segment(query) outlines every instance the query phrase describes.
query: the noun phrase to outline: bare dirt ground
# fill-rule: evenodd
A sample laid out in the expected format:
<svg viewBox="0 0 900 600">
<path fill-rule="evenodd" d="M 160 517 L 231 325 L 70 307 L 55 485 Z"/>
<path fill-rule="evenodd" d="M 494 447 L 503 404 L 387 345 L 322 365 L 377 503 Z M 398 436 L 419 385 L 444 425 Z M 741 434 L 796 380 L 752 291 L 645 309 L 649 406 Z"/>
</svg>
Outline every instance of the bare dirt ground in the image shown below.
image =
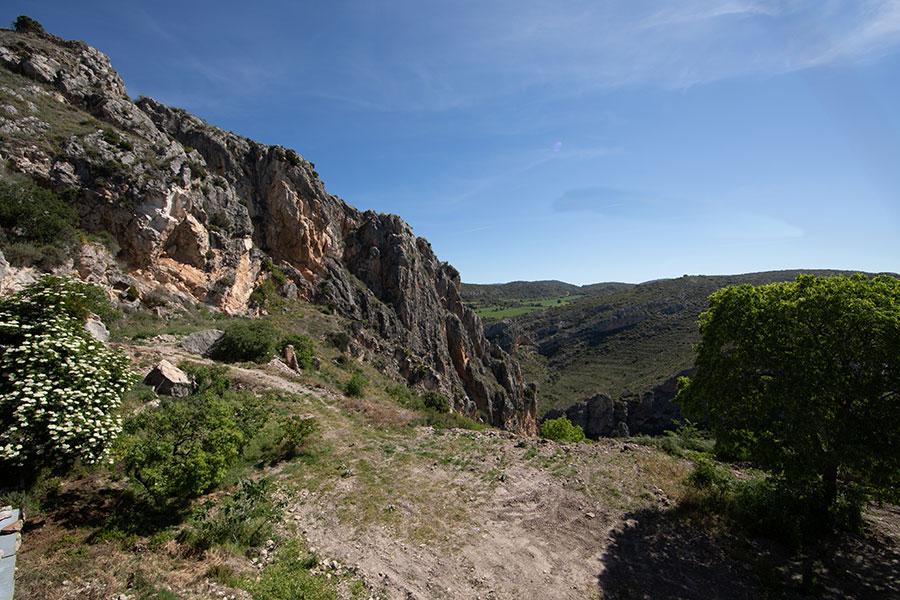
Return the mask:
<svg viewBox="0 0 900 600">
<path fill-rule="evenodd" d="M 299 536 L 319 555 L 334 560 L 367 583 L 367 597 L 398 599 L 463 598 L 500 599 L 668 598 L 900 598 L 900 513 L 894 506 L 871 510 L 867 518 L 867 535 L 834 540 L 824 552 L 829 558 L 816 563 L 818 587 L 805 596 L 797 583 L 801 565 L 777 547 L 739 538 L 676 508 L 690 464 L 651 448 L 617 440 L 567 445 L 517 437 L 501 431 L 435 430 L 429 427 L 398 427 L 410 414 L 398 407 L 347 398 L 313 382 L 301 380 L 274 363 L 262 368 L 231 366 L 232 375 L 244 385 L 298 394 L 298 410 L 315 415 L 322 424 L 322 450 L 315 460 L 285 463 L 268 470 L 278 480 L 286 505 L 282 536 Z M 86 550 L 100 571 L 70 574 L 65 585 L 27 578 L 21 591 L 23 599 L 112 597 L 116 572 L 139 560 L 154 565 L 182 598 L 247 597 L 245 592 L 213 586 L 203 575 L 216 561 L 250 562 L 242 557 L 209 555 L 202 559 L 184 557 L 169 545 L 162 553 Z M 84 563 L 70 557 L 56 558 L 61 536 L 70 535 L 52 522 L 28 535 L 20 566 L 30 571 Z M 172 346 L 130 347 L 137 363 L 147 364 L 159 358 L 197 360 Z M 110 580 L 94 593 L 84 580 L 105 577 Z"/>
</svg>

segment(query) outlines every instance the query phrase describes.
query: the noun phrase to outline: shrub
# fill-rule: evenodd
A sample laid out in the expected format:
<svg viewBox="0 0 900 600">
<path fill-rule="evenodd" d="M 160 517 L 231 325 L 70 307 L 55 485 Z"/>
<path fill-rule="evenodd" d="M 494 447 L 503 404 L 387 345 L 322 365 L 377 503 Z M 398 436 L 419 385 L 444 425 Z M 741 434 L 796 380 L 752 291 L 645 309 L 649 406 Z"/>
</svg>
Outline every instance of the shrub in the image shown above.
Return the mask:
<svg viewBox="0 0 900 600">
<path fill-rule="evenodd" d="M 54 192 L 30 184 L 0 181 L 0 239 L 7 258 L 12 264 L 48 268 L 58 265 L 67 257 L 69 250 L 76 241 L 78 214 Z"/>
<path fill-rule="evenodd" d="M 97 309 L 95 287 L 74 280 L 44 275 L 38 282 L 0 303 L 0 460 L 21 466 L 45 465 L 54 468 L 65 467 L 78 460 L 93 464 L 105 458 L 111 444 L 121 430 L 121 423 L 116 413 L 124 396 L 134 381 L 129 358 L 97 341 L 83 329 L 83 316 Z"/>
<path fill-rule="evenodd" d="M 444 413 L 433 410 L 427 410 L 423 424 L 433 427 L 437 430 L 457 428 L 478 431 L 482 431 L 487 429 L 487 425 L 459 413 Z"/>
<path fill-rule="evenodd" d="M 279 351 L 282 352 L 287 345 L 293 345 L 298 364 L 304 369 L 308 369 L 312 368 L 314 357 L 315 359 L 315 346 L 313 340 L 307 336 L 303 335 L 294 335 L 292 334 L 281 339 L 279 343 Z"/>
<path fill-rule="evenodd" d="M 344 390 L 346 395 L 353 397 L 362 397 L 364 394 L 365 387 L 368 383 L 365 377 L 359 373 L 354 373 L 345 385 Z"/>
<path fill-rule="evenodd" d="M 450 410 L 450 404 L 448 399 L 443 395 L 435 391 L 427 391 L 422 396 L 422 401 L 425 407 L 436 411 L 440 413 L 448 413 Z"/>
<path fill-rule="evenodd" d="M 332 332 L 328 337 L 329 341 L 334 347 L 342 352 L 348 351 L 351 338 L 346 332 L 340 331 L 338 332 Z"/>
<path fill-rule="evenodd" d="M 25 15 L 18 16 L 13 24 L 13 28 L 20 33 L 28 33 L 45 34 L 45 31 L 42 25 L 34 19 Z"/>
<path fill-rule="evenodd" d="M 245 434 L 238 425 L 234 407 L 222 398 L 208 392 L 200 395 L 164 401 L 158 410 L 146 410 L 128 421 L 120 452 L 125 470 L 158 504 L 171 500 L 186 500 L 211 490 L 222 482 L 229 469 L 237 460 L 244 444 Z"/>
<path fill-rule="evenodd" d="M 254 307 L 263 308 L 273 307 L 279 301 L 280 297 L 276 286 L 271 278 L 266 278 L 254 289 L 249 298 L 249 304 Z"/>
<path fill-rule="evenodd" d="M 231 381 L 228 377 L 228 367 L 216 364 L 210 365 L 206 365 L 185 361 L 179 363 L 179 368 L 189 375 L 194 381 L 196 386 L 196 393 L 201 393 L 208 392 L 220 396 L 224 395 L 231 387 Z"/>
<path fill-rule="evenodd" d="M 190 523 L 180 536 L 182 542 L 191 546 L 197 550 L 204 551 L 215 545 L 231 545 L 241 549 L 258 546 L 271 537 L 274 530 L 274 523 L 281 518 L 281 506 L 272 499 L 273 486 L 272 480 L 264 478 L 257 481 L 243 480 L 239 483 L 238 489 L 218 505 L 214 507 L 209 503 L 204 504 L 193 516 Z"/>
<path fill-rule="evenodd" d="M 713 460 L 706 457 L 700 457 L 695 463 L 694 467 L 691 473 L 688 477 L 688 483 L 695 488 L 708 493 L 719 500 L 724 499 L 734 484 L 734 478 L 728 469 Z"/>
<path fill-rule="evenodd" d="M 104 141 L 109 144 L 117 147 L 123 150 L 130 151 L 134 149 L 133 144 L 128 140 L 120 135 L 119 133 L 112 129 L 104 129 L 101 136 Z"/>
<path fill-rule="evenodd" d="M 307 441 L 318 429 L 318 422 L 313 418 L 307 418 L 294 415 L 270 418 L 256 431 L 245 452 L 245 458 L 249 461 L 256 463 L 273 463 L 294 458 L 300 454 Z"/>
<path fill-rule="evenodd" d="M 541 424 L 540 431 L 541 436 L 547 439 L 564 442 L 579 442 L 585 440 L 585 435 L 581 427 L 573 424 L 567 417 L 563 416 L 554 419 L 550 419 L 546 420 Z"/>
<path fill-rule="evenodd" d="M 401 383 L 389 384 L 384 388 L 387 394 L 402 406 L 416 410 L 420 410 L 424 409 L 424 404 L 419 396 L 408 386 Z"/>
<path fill-rule="evenodd" d="M 272 358 L 275 351 L 278 339 L 277 331 L 271 324 L 265 321 L 236 321 L 227 327 L 223 336 L 214 349 L 213 355 L 216 359 L 230 362 L 249 361 L 260 363 L 268 362 Z"/>
<path fill-rule="evenodd" d="M 712 455 L 715 449 L 718 457 L 718 450 L 716 442 L 707 432 L 701 430 L 688 420 L 679 425 L 676 430 L 666 430 L 662 436 L 655 436 L 643 435 L 634 437 L 633 441 L 645 445 L 654 447 L 674 456 L 681 457 L 691 457 L 700 454 Z"/>
</svg>

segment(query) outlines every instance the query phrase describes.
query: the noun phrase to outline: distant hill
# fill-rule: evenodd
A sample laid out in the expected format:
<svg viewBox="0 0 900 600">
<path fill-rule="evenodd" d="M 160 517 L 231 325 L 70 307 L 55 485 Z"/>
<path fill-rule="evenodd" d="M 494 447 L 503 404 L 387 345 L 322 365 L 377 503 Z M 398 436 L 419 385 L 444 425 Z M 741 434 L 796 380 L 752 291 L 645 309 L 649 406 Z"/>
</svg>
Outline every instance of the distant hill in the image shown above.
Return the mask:
<svg viewBox="0 0 900 600">
<path fill-rule="evenodd" d="M 611 282 L 592 284 L 585 286 L 579 286 L 555 280 L 545 281 L 519 281 L 497 284 L 462 284 L 460 294 L 465 303 L 475 310 L 487 324 L 502 319 L 517 317 L 570 303 L 586 295 L 599 295 L 633 287 L 634 284 Z"/>
<path fill-rule="evenodd" d="M 788 270 L 723 276 L 686 276 L 637 284 L 606 283 L 575 287 L 561 282 L 520 282 L 490 286 L 462 286 L 462 297 L 485 317 L 490 335 L 510 346 L 510 339 L 528 380 L 538 383 L 539 412 L 564 407 L 599 391 L 615 397 L 627 390 L 640 392 L 691 366 L 694 358 L 693 346 L 698 341 L 697 318 L 707 306 L 708 295 L 722 287 L 743 283 L 758 284 L 793 280 L 801 273 L 832 275 L 847 272 L 815 270 Z M 492 310 L 486 304 L 488 297 L 508 307 L 505 311 Z M 499 315 L 510 320 L 509 326 L 490 324 Z M 540 296 L 540 290 L 546 290 L 547 296 Z"/>
</svg>

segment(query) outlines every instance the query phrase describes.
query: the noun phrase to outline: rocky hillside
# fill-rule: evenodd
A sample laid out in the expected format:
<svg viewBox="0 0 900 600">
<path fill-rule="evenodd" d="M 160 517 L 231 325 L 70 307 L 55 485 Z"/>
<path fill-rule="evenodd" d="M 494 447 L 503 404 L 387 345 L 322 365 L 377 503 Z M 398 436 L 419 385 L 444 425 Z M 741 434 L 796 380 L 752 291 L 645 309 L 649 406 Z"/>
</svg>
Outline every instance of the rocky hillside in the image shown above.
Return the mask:
<svg viewBox="0 0 900 600">
<path fill-rule="evenodd" d="M 113 290 L 121 307 L 155 306 L 164 311 L 173 305 L 203 303 L 231 314 L 244 314 L 258 305 L 254 291 L 274 289 L 280 295 L 327 306 L 356 323 L 349 333 L 356 355 L 380 360 L 383 368 L 424 389 L 438 389 L 451 398 L 456 409 L 511 430 L 535 433 L 535 391 L 525 384 L 518 364 L 505 352 L 485 339 L 479 317 L 461 302 L 459 272 L 436 257 L 428 241 L 417 236 L 400 217 L 359 211 L 327 191 L 311 163 L 289 148 L 264 145 L 217 128 L 185 112 L 144 97 L 133 102 L 106 55 L 82 42 L 64 40 L 46 33 L 35 24 L 26 23 L 15 31 L 0 30 L 0 139 L 0 158 L 7 177 L 20 175 L 56 192 L 77 210 L 83 231 L 111 233 L 120 251 L 109 257 L 92 245 L 82 249 L 67 267 Z"/>
</svg>

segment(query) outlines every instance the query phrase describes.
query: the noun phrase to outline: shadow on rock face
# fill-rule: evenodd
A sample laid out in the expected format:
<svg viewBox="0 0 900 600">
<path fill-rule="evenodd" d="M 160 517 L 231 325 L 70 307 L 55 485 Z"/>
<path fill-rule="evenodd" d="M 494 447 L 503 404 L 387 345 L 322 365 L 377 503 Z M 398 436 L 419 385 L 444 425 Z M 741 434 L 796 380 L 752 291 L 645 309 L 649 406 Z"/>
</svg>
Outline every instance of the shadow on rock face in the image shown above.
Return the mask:
<svg viewBox="0 0 900 600">
<path fill-rule="evenodd" d="M 836 599 L 852 598 L 868 600 L 900 598 L 900 508 L 870 510 L 865 534 L 859 535 L 844 534 L 821 543 L 809 560 L 769 540 L 747 537 L 725 526 L 713 528 L 702 527 L 687 511 L 678 509 L 663 511 L 648 509 L 629 514 L 625 526 L 614 534 L 603 558 L 604 570 L 598 577 L 598 585 L 604 600 L 646 599 L 661 600 L 671 599 L 724 600 L 775 598 L 804 599 Z M 814 573 L 811 586 L 803 586 L 803 572 L 810 564 Z"/>
</svg>

